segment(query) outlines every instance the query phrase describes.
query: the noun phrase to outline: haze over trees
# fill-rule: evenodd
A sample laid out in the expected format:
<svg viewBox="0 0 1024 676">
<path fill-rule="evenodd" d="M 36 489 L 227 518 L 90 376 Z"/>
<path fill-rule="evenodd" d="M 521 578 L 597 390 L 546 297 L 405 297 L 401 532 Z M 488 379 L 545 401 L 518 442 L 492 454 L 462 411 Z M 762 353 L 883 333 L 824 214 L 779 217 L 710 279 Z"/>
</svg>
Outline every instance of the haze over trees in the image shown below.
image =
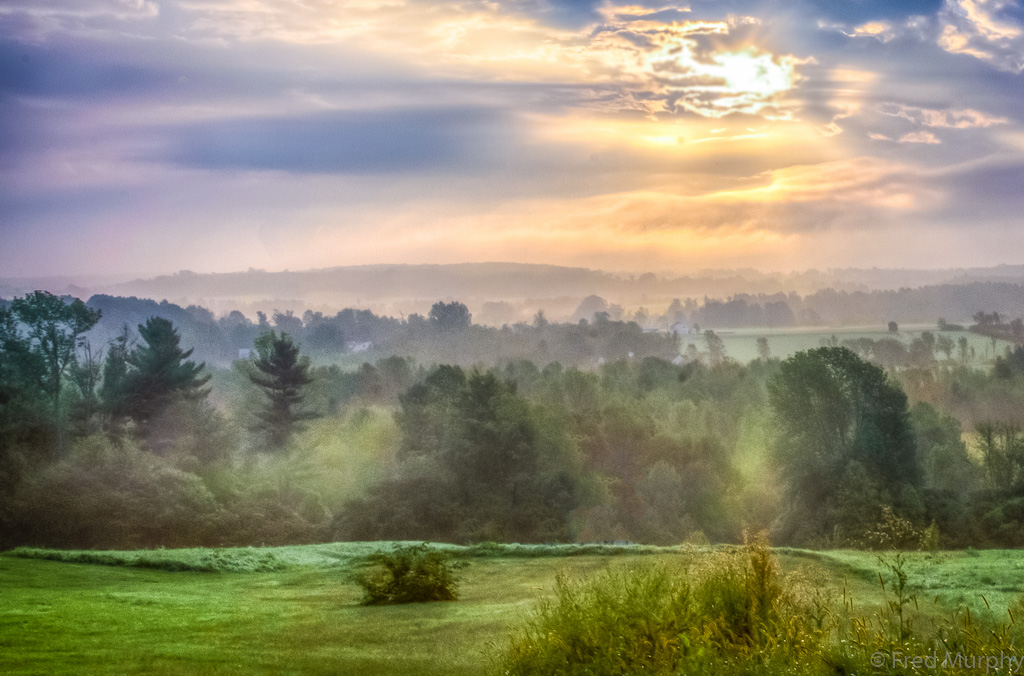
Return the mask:
<svg viewBox="0 0 1024 676">
<path fill-rule="evenodd" d="M 192 346 L 173 320 L 157 316 L 124 325 L 105 344 L 82 340 L 101 312 L 77 301 L 43 294 L 17 299 L 0 309 L 0 415 L 3 542 L 69 547 L 111 547 L 312 542 L 342 538 L 534 541 L 739 542 L 745 529 L 770 529 L 778 543 L 856 546 L 887 508 L 923 529 L 934 521 L 945 546 L 1024 544 L 1023 494 L 1024 358 L 1019 347 L 980 365 L 960 358 L 974 348 L 950 330 L 847 340 L 829 336 L 825 347 L 775 359 L 767 338 L 750 364 L 734 362 L 717 332 L 708 329 L 681 354 L 680 336 L 611 317 L 611 304 L 587 319 L 562 324 L 539 312 L 529 321 L 498 329 L 476 325 L 465 303 L 437 301 L 429 314 L 396 319 L 348 309 L 333 316 L 279 312 L 253 321 L 235 311 L 219 318 L 203 308 L 104 298 L 104 310 L 123 320 L 141 308 L 171 313 L 225 355 L 244 338 L 251 353 L 222 370 L 193 359 Z M 59 341 L 33 337 L 43 333 L 15 312 L 34 303 L 50 308 Z M 981 310 L 989 326 L 1014 326 L 1004 315 Z M 43 350 L 65 345 L 54 371 Z M 686 314 L 701 306 L 679 302 L 673 313 Z"/>
<path fill-rule="evenodd" d="M 899 294 L 921 287 L 963 286 L 983 292 L 985 285 L 1024 284 L 1024 266 L 1001 266 L 986 268 L 935 270 L 857 269 L 810 270 L 787 273 L 765 273 L 750 269 L 680 271 L 676 276 L 622 275 L 580 268 L 504 263 L 479 263 L 446 265 L 374 265 L 287 272 L 248 271 L 235 273 L 201 274 L 186 272 L 98 287 L 84 280 L 77 281 L 79 295 L 83 285 L 94 289 L 94 293 L 184 300 L 184 306 L 201 298 L 230 305 L 211 307 L 219 313 L 242 308 L 240 300 L 254 297 L 299 299 L 311 306 L 327 303 L 340 303 L 331 312 L 346 307 L 415 298 L 431 304 L 436 298 L 458 298 L 472 307 L 476 299 L 497 303 L 531 299 L 582 298 L 593 294 L 614 303 L 642 304 L 641 298 L 718 298 L 798 294 L 805 297 L 827 289 L 850 293 L 889 292 Z M 26 294 L 41 282 L 0 278 L 0 294 L 8 297 Z M 65 278 L 46 283 L 54 290 L 75 281 Z M 971 313 L 939 313 L 949 317 L 969 317 Z M 998 307 L 991 302 L 976 304 L 973 312 L 982 307 Z"/>
</svg>

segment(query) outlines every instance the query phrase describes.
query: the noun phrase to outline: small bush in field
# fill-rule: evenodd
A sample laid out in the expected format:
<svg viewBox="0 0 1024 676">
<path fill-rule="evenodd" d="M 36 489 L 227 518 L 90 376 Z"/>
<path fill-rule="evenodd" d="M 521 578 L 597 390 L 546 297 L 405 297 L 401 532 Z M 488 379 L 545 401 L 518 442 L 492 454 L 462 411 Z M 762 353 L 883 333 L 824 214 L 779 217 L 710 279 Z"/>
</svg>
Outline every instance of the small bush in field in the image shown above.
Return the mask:
<svg viewBox="0 0 1024 676">
<path fill-rule="evenodd" d="M 452 556 L 446 552 L 430 550 L 425 543 L 420 545 L 400 547 L 390 552 L 377 552 L 369 557 L 370 568 L 356 576 L 356 581 L 364 590 L 363 605 L 391 604 L 455 600 L 457 596 L 457 583 Z"/>
</svg>

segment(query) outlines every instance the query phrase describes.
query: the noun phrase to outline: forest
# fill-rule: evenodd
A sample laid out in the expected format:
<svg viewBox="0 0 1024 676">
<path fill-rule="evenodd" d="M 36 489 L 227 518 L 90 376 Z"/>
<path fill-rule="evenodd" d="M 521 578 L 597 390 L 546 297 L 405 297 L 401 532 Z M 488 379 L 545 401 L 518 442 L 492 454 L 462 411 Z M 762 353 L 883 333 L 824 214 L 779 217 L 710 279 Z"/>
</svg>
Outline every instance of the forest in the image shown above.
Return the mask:
<svg viewBox="0 0 1024 676">
<path fill-rule="evenodd" d="M 81 300 L 40 291 L 3 303 L 0 317 L 0 547 L 114 548 L 292 544 L 357 540 L 430 540 L 450 542 L 629 542 L 663 544 L 742 541 L 744 532 L 770 532 L 774 543 L 825 548 L 861 546 L 887 510 L 937 538 L 943 548 L 1024 546 L 1024 348 L 1018 346 L 986 364 L 968 359 L 963 327 L 944 322 L 911 338 L 898 332 L 878 341 L 823 339 L 821 347 L 775 358 L 766 338 L 759 358 L 744 365 L 730 358 L 713 329 L 701 332 L 701 349 L 681 350 L 678 334 L 646 331 L 635 321 L 614 320 L 606 310 L 574 323 L 549 322 L 541 312 L 530 322 L 496 328 L 477 325 L 463 303 L 437 301 L 427 315 L 396 319 L 348 309 L 332 317 L 283 313 L 253 321 L 236 311 L 216 319 L 207 309 L 109 297 Z M 224 367 L 199 361 L 193 351 L 197 315 L 229 338 Z M 974 329 L 1014 336 L 1015 322 L 980 311 Z M 353 352 L 353 340 L 372 344 L 364 351 Z"/>
</svg>

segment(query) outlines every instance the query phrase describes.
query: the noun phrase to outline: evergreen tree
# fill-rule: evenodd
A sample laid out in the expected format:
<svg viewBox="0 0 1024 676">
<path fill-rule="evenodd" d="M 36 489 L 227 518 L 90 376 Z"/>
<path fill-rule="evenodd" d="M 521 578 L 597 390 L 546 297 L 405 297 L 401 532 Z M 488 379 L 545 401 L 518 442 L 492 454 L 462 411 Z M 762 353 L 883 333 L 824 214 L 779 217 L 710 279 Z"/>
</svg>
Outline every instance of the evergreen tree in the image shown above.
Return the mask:
<svg viewBox="0 0 1024 676">
<path fill-rule="evenodd" d="M 253 367 L 248 374 L 250 380 L 261 388 L 266 397 L 266 406 L 256 414 L 258 421 L 251 427 L 255 431 L 264 434 L 266 446 L 273 451 L 285 448 L 292 437 L 302 426 L 303 421 L 316 417 L 314 413 L 300 409 L 304 398 L 301 390 L 314 380 L 309 373 L 309 358 L 299 356 L 299 348 L 287 333 L 277 336 L 274 330 L 261 335 L 255 342 L 258 358 L 251 363 Z"/>
<path fill-rule="evenodd" d="M 192 353 L 191 349 L 185 351 L 180 348 L 180 337 L 170 320 L 152 316 L 145 324 L 138 326 L 139 334 L 145 345 L 136 346 L 126 357 L 128 369 L 126 373 L 121 372 L 121 367 L 117 362 L 118 341 L 112 349 L 113 363 L 109 357 L 105 375 L 114 375 L 115 381 L 104 385 L 104 390 L 111 394 L 107 404 L 117 410 L 122 410 L 139 423 L 146 423 L 162 410 L 177 396 L 201 399 L 209 394 L 209 390 L 202 387 L 210 380 L 211 375 L 201 375 L 206 363 L 197 364 L 187 359 Z M 119 404 L 113 394 L 118 390 L 117 378 L 123 383 L 123 400 Z M 126 349 L 126 343 L 122 343 L 121 349 Z"/>
</svg>

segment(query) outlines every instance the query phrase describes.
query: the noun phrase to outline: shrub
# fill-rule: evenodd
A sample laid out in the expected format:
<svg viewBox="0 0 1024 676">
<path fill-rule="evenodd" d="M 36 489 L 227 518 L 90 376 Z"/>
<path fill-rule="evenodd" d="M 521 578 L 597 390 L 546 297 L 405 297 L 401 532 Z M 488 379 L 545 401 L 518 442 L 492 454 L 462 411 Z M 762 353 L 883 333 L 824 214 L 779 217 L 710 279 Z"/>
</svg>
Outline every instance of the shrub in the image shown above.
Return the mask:
<svg viewBox="0 0 1024 676">
<path fill-rule="evenodd" d="M 512 633 L 509 643 L 494 654 L 492 673 L 508 676 L 596 676 L 708 674 L 719 676 L 835 676 L 839 674 L 923 674 L 938 671 L 967 676 L 997 657 L 981 658 L 981 662 L 953 663 L 965 655 L 991 656 L 1011 652 L 1024 641 L 1024 626 L 1017 618 L 1024 614 L 1024 597 L 1009 608 L 1008 621 L 968 609 L 936 607 L 926 622 L 914 623 L 921 615 L 911 595 L 905 563 L 910 555 L 899 551 L 882 560 L 896 580 L 889 589 L 882 580 L 886 605 L 865 615 L 853 615 L 853 603 L 844 585 L 842 604 L 820 582 L 796 572 L 783 576 L 766 541 L 760 538 L 742 548 L 719 550 L 709 557 L 680 557 L 678 563 L 608 569 L 591 580 L 573 581 L 559 576 L 555 596 L 542 602 L 525 627 Z M 937 660 L 926 667 L 908 668 L 915 655 Z"/>
<path fill-rule="evenodd" d="M 558 577 L 555 598 L 544 602 L 525 629 L 514 633 L 506 650 L 497 657 L 498 673 L 515 676 L 652 674 L 668 676 L 680 673 L 758 673 L 758 669 L 772 673 L 810 673 L 819 633 L 808 623 L 791 621 L 787 618 L 815 615 L 813 604 L 798 601 L 781 580 L 776 562 L 765 542 L 759 539 L 742 549 L 718 554 L 705 564 L 697 566 L 682 559 L 678 565 L 644 565 L 626 569 L 609 569 L 591 581 L 575 582 L 563 576 Z"/>
<path fill-rule="evenodd" d="M 223 548 L 170 549 L 123 551 L 87 551 L 59 550 L 19 547 L 9 551 L 10 555 L 22 558 L 50 560 L 71 563 L 148 568 L 173 572 L 230 572 L 235 573 L 258 572 L 271 572 L 285 569 L 287 565 L 274 551 L 251 548 Z"/>
<path fill-rule="evenodd" d="M 455 566 L 449 553 L 428 548 L 427 543 L 397 548 L 390 552 L 379 551 L 369 557 L 370 568 L 356 575 L 356 581 L 364 590 L 363 605 L 372 605 L 455 600 L 457 596 L 457 581 L 455 575 Z"/>
<path fill-rule="evenodd" d="M 867 549 L 878 550 L 896 550 L 901 551 L 921 549 L 922 545 L 925 541 L 925 534 L 916 528 L 909 520 L 894 513 L 891 507 L 884 505 L 881 519 L 874 528 L 865 535 L 864 544 Z M 937 539 L 937 526 L 933 536 Z"/>
</svg>

